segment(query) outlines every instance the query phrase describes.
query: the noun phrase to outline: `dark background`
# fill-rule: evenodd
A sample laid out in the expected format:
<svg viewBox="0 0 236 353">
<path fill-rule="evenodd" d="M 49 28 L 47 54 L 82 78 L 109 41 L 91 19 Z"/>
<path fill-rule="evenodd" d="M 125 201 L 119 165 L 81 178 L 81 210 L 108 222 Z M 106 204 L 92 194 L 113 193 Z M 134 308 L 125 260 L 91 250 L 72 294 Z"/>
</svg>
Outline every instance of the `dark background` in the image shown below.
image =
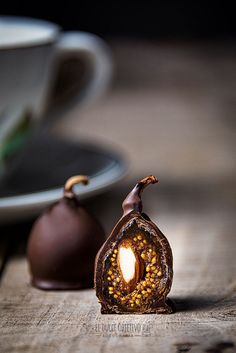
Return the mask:
<svg viewBox="0 0 236 353">
<path fill-rule="evenodd" d="M 150 1 L 134 2 L 130 1 L 113 3 L 113 2 L 72 1 L 54 2 L 53 4 L 48 2 L 45 3 L 34 1 L 27 3 L 21 1 L 14 5 L 10 2 L 1 3 L 1 14 L 10 15 L 16 15 L 36 17 L 52 21 L 58 23 L 65 29 L 78 29 L 95 33 L 101 36 L 117 36 L 138 37 L 154 39 L 189 39 L 194 38 L 199 39 L 226 38 L 230 39 L 236 35 L 236 29 L 235 12 L 233 6 L 228 2 L 216 2 L 182 1 Z"/>
</svg>

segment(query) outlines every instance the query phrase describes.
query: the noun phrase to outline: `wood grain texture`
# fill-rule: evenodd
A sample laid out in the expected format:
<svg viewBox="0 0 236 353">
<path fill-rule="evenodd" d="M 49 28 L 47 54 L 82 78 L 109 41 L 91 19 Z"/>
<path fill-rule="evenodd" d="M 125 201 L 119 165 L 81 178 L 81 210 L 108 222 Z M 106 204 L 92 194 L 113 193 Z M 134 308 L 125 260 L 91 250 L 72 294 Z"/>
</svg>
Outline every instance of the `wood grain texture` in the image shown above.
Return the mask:
<svg viewBox="0 0 236 353">
<path fill-rule="evenodd" d="M 222 44 L 211 46 L 160 46 L 148 44 L 126 44 L 112 43 L 117 63 L 117 79 L 110 94 L 93 108 L 81 112 L 79 121 L 75 112 L 69 115 L 67 120 L 58 124 L 57 132 L 78 138 L 98 139 L 120 147 L 127 153 L 131 161 L 130 171 L 123 183 L 107 193 L 88 202 L 88 207 L 93 210 L 105 225 L 108 233 L 121 214 L 121 202 L 133 184 L 140 178 L 150 173 L 156 174 L 160 181 L 158 185 L 146 190 L 143 196 L 145 210 L 167 237 L 172 247 L 174 260 L 174 281 L 170 296 L 176 303 L 177 311 L 171 315 L 102 315 L 93 289 L 80 291 L 45 292 L 32 288 L 25 257 L 15 256 L 8 262 L 2 279 L 0 293 L 0 352 L 48 353 L 81 352 L 104 353 L 129 352 L 152 353 L 186 352 L 231 353 L 236 351 L 236 271 L 235 250 L 236 246 L 235 189 L 235 140 L 236 88 L 236 50 L 231 46 L 226 47 Z"/>
<path fill-rule="evenodd" d="M 161 227 L 168 236 L 174 252 L 174 268 L 175 272 L 173 289 L 170 297 L 176 302 L 177 312 L 171 315 L 147 315 L 139 316 L 125 315 L 121 316 L 113 315 L 101 315 L 94 290 L 89 290 L 70 292 L 45 292 L 29 287 L 29 275 L 25 259 L 17 258 L 8 263 L 1 289 L 0 313 L 1 352 L 104 352 L 118 352 L 123 349 L 140 352 L 181 352 L 182 347 L 190 347 L 192 352 L 206 351 L 218 343 L 230 344 L 232 353 L 236 335 L 235 314 L 236 297 L 235 264 L 234 258 L 235 250 L 235 237 L 232 230 L 236 225 L 228 217 L 202 216 L 197 219 L 189 214 L 182 227 L 181 223 L 186 215 L 179 215 L 176 219 L 163 216 L 165 227 Z"/>
</svg>

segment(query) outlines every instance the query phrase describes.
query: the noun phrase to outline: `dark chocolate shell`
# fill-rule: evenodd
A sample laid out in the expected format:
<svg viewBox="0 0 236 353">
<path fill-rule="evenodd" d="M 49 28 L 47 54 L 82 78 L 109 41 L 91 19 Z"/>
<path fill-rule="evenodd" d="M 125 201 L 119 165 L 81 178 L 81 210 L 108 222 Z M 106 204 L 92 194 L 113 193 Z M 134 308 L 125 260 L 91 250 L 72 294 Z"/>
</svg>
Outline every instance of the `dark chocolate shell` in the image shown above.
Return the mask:
<svg viewBox="0 0 236 353">
<path fill-rule="evenodd" d="M 110 235 L 97 254 L 95 264 L 95 284 L 96 294 L 101 304 L 101 312 L 105 314 L 114 313 L 120 314 L 131 313 L 139 314 L 146 313 L 162 313 L 164 314 L 173 312 L 173 305 L 171 301 L 166 298 L 171 288 L 173 275 L 173 264 L 171 248 L 166 238 L 156 225 L 150 220 L 148 216 L 142 213 L 142 203 L 140 195 L 142 191 L 147 185 L 156 183 L 157 179 L 153 176 L 148 176 L 137 183 L 135 187 L 127 197 L 123 203 L 124 214 L 112 231 Z"/>
<path fill-rule="evenodd" d="M 105 238 L 104 230 L 100 224 L 81 204 L 72 189 L 74 184 L 81 182 L 86 185 L 89 179 L 84 176 L 77 176 L 69 179 L 65 186 L 64 193 L 64 197 L 50 207 L 37 219 L 32 228 L 28 243 L 27 252 L 29 266 L 32 278 L 32 284 L 36 287 L 42 289 L 73 289 L 88 288 L 93 286 L 94 260 L 98 250 Z"/>
</svg>

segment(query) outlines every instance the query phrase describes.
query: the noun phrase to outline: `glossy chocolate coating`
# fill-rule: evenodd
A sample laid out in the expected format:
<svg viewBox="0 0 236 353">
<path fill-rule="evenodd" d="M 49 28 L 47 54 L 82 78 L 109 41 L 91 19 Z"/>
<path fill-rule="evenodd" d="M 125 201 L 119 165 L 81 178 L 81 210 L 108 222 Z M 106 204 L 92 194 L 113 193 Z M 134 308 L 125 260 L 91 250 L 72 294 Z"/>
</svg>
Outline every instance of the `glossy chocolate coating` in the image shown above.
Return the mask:
<svg viewBox="0 0 236 353">
<path fill-rule="evenodd" d="M 36 287 L 43 289 L 73 289 L 88 288 L 93 286 L 93 270 L 95 257 L 98 250 L 105 238 L 103 229 L 96 219 L 82 206 L 73 193 L 68 196 L 70 197 L 65 196 L 59 201 L 50 207 L 38 218 L 33 226 L 29 239 L 27 252 L 30 270 L 32 277 L 32 284 Z"/>
<path fill-rule="evenodd" d="M 150 176 L 145 178 L 138 183 L 127 197 L 123 203 L 123 208 L 124 214 L 112 231 L 110 235 L 97 254 L 95 264 L 95 284 L 96 294 L 101 304 L 101 312 L 105 314 L 114 313 L 120 314 L 131 313 L 137 314 L 150 313 L 162 313 L 164 314 L 173 312 L 173 304 L 166 297 L 170 290 L 172 284 L 173 272 L 173 267 L 172 252 L 169 244 L 166 238 L 156 225 L 150 220 L 148 216 L 142 213 L 142 203 L 140 195 L 145 186 L 158 182 L 155 177 Z M 107 289 L 107 271 L 109 267 L 109 259 L 114 251 L 114 249 L 119 249 L 119 244 L 126 239 L 133 239 L 134 234 L 143 234 L 143 239 L 148 239 L 150 244 L 158 250 L 158 254 L 162 275 L 161 279 L 157 281 L 157 288 L 152 290 L 154 294 L 150 294 L 150 299 L 145 299 L 143 303 L 133 308 L 130 305 L 136 306 L 124 300 L 124 302 L 112 298 Z M 140 279 L 140 283 L 143 283 L 144 281 Z M 131 288 L 131 296 L 133 290 Z M 138 299 L 137 302 L 142 301 Z"/>
</svg>

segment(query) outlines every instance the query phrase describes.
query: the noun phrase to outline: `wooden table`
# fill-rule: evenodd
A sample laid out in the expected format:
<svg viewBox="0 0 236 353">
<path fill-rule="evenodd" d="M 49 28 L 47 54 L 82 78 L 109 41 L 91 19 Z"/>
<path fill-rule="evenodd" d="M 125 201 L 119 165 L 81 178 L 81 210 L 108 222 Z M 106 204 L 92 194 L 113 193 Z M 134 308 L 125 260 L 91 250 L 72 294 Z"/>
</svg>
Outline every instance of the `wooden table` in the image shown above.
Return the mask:
<svg viewBox="0 0 236 353">
<path fill-rule="evenodd" d="M 130 161 L 130 169 L 126 178 L 111 191 L 88 202 L 87 206 L 97 214 L 109 232 L 121 214 L 121 201 L 135 182 L 141 177 L 153 172 L 160 180 L 160 184 L 146 190 L 143 198 L 145 210 L 167 236 L 172 246 L 174 258 L 174 281 L 170 297 L 176 302 L 177 312 L 171 315 L 155 315 L 131 316 L 102 315 L 93 289 L 80 291 L 44 292 L 31 287 L 25 256 L 19 249 L 19 242 L 28 235 L 29 224 L 1 228 L 1 261 L 5 264 L 1 279 L 0 300 L 0 352 L 58 352 L 149 352 L 229 352 L 236 352 L 236 303 L 235 252 L 236 248 L 235 185 L 236 166 L 235 160 L 236 72 L 236 49 L 233 43 L 159 44 L 112 41 L 111 44 L 116 62 L 116 73 L 113 86 L 108 94 L 96 105 L 79 113 L 74 111 L 54 129 L 57 133 L 66 135 L 73 139 L 83 138 L 101 141 L 124 151 Z M 6 261 L 6 249 L 11 252 Z"/>
</svg>

